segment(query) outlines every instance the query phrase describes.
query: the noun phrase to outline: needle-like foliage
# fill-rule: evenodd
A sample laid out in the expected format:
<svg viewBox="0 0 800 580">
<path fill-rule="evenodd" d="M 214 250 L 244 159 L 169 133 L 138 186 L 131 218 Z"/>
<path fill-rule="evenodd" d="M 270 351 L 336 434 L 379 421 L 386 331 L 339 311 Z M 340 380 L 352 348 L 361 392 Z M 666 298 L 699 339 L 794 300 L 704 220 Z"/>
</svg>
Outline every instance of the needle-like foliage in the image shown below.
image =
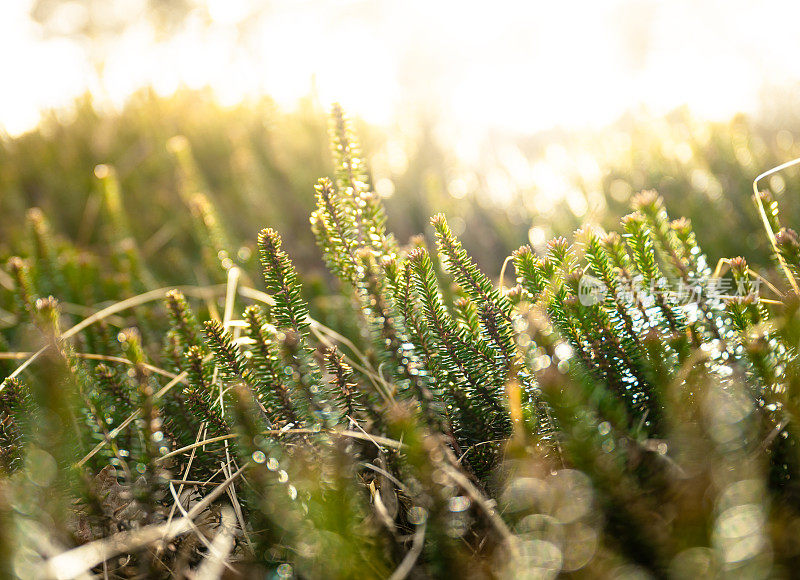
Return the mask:
<svg viewBox="0 0 800 580">
<path fill-rule="evenodd" d="M 793 533 L 800 527 L 800 300 L 789 286 L 800 274 L 800 243 L 770 194 L 762 193 L 768 239 L 790 278 L 781 283 L 752 269 L 743 257 L 722 260 L 713 272 L 688 219 L 670 220 L 664 201 L 652 190 L 636 195 L 617 232 L 586 225 L 572 236 L 521 246 L 510 258 L 517 281 L 501 271 L 499 283 L 475 261 L 442 213 L 431 218 L 436 246 L 417 236 L 404 247 L 387 230 L 385 213 L 351 124 L 336 106 L 330 132 L 335 171 L 308 193 L 312 230 L 330 276 L 322 282 L 293 262 L 277 229 L 262 229 L 252 261 L 247 246 L 233 254 L 194 153 L 184 138 L 171 139 L 179 197 L 193 212 L 202 283 L 163 293 L 141 250 L 132 240 L 137 223 L 125 209 L 116 175 L 110 166 L 97 166 L 111 266 L 54 235 L 43 211 L 28 212 L 26 242 L 5 257 L 0 292 L 3 385 L 0 391 L 0 547 L 13 564 L 0 569 L 20 577 L 202 577 L 220 559 L 241 577 L 311 578 L 544 577 L 789 577 L 799 554 Z"/>
</svg>

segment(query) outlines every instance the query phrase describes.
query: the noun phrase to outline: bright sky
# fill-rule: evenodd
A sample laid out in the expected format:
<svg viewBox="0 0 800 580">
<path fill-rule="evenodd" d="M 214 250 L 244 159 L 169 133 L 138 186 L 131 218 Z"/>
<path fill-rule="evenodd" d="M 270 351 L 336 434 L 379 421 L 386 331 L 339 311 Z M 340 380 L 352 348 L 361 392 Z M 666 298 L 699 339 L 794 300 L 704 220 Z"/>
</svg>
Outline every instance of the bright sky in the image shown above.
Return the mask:
<svg viewBox="0 0 800 580">
<path fill-rule="evenodd" d="M 800 2 L 789 0 L 495 0 L 491 2 L 408 0 L 207 0 L 210 26 L 198 15 L 190 18 L 187 29 L 169 42 L 156 43 L 144 19 L 133 16 L 135 24 L 110 49 L 104 86 L 98 87 L 82 47 L 64 39 L 43 41 L 38 30 L 26 17 L 32 0 L 0 0 L 0 124 L 13 135 L 34 127 L 42 109 L 64 105 L 89 88 L 118 105 L 138 87 L 149 83 L 165 94 L 181 85 L 214 87 L 223 103 L 232 103 L 248 95 L 267 93 L 287 107 L 315 87 L 324 103 L 339 101 L 354 114 L 376 123 L 387 123 L 410 112 L 437 113 L 443 120 L 473 132 L 497 128 L 525 132 L 557 126 L 599 126 L 610 122 L 627 109 L 642 104 L 658 113 L 686 103 L 700 116 L 720 118 L 756 108 L 758 93 L 765 87 L 800 81 Z M 253 6 L 264 9 L 247 36 L 236 25 Z M 143 5 L 146 0 L 124 0 L 128 8 Z"/>
</svg>

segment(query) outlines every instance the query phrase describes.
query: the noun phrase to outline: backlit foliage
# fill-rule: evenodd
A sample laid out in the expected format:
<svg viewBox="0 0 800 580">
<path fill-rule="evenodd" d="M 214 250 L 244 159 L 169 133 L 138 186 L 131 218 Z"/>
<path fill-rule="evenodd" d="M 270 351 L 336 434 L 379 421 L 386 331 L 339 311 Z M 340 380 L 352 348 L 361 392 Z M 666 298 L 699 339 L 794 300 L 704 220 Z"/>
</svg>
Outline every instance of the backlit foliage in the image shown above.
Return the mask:
<svg viewBox="0 0 800 580">
<path fill-rule="evenodd" d="M 154 290 L 154 277 L 130 233 L 113 168 L 103 166 L 94 171 L 115 236 L 110 254 L 116 275 L 104 275 L 96 257 L 53 235 L 47 217 L 38 209 L 27 212 L 28 242 L 8 263 L 0 294 L 0 306 L 14 321 L 2 331 L 5 379 L 0 396 L 0 539 L 3 573 L 23 577 L 76 577 L 86 571 L 118 578 L 199 574 L 223 559 L 244 577 L 359 578 L 444 577 L 535 578 L 573 572 L 590 577 L 641 575 L 685 577 L 789 575 L 800 553 L 795 534 L 799 521 L 797 422 L 800 411 L 800 298 L 790 289 L 800 271 L 800 242 L 766 193 L 767 220 L 789 279 L 769 285 L 739 257 L 712 267 L 687 219 L 671 220 L 658 193 L 642 191 L 615 233 L 590 226 L 538 248 L 523 244 L 510 258 L 516 280 L 508 272 L 498 284 L 479 268 L 441 213 L 430 220 L 435 240 L 399 241 L 388 229 L 383 203 L 373 189 L 358 140 L 343 112 L 336 106 L 330 125 L 335 177 L 319 179 L 310 226 L 337 289 L 325 295 L 345 322 L 337 330 L 313 318 L 302 278 L 276 229 L 262 229 L 256 242 L 263 280 L 256 282 L 238 267 L 223 226 L 207 199 L 186 142 L 172 139 L 180 192 L 194 213 L 208 284 Z M 93 307 L 87 287 L 118 300 Z M 93 549 L 112 538 L 113 553 Z"/>
</svg>

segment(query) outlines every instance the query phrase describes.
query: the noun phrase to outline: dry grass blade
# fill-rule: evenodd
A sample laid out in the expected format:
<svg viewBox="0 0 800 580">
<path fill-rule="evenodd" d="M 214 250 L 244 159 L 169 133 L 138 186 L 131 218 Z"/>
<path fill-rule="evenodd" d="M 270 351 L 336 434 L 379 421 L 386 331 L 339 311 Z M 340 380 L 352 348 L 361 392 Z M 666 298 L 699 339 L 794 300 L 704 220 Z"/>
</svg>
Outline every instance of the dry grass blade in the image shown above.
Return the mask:
<svg viewBox="0 0 800 580">
<path fill-rule="evenodd" d="M 136 410 L 121 424 L 113 430 L 86 455 L 75 465 L 79 467 L 83 465 L 110 441 L 116 437 L 132 422 L 140 416 L 140 410 Z M 181 382 L 186 382 L 187 373 L 184 372 L 176 376 L 172 380 L 155 394 L 154 398 L 158 399 L 168 392 L 172 388 L 177 384 Z"/>
<path fill-rule="evenodd" d="M 174 500 L 174 507 L 179 510 L 182 516 L 187 517 L 188 513 L 182 504 L 177 492 L 174 487 L 174 485 L 170 483 L 169 488 L 171 494 Z M 195 523 L 190 521 L 190 527 L 202 544 L 203 543 L 208 549 L 212 545 Z M 171 518 L 166 521 L 169 525 Z"/>
<path fill-rule="evenodd" d="M 275 304 L 274 299 L 268 294 L 262 291 L 246 286 L 238 286 L 237 291 L 241 296 L 272 306 Z"/>
<path fill-rule="evenodd" d="M 172 287 L 164 287 L 141 294 L 113 304 L 91 315 L 61 334 L 59 338 L 63 340 L 70 338 L 93 324 L 117 313 L 152 301 L 164 299 L 167 292 L 176 288 Z M 225 288 L 224 284 L 215 286 L 203 287 L 191 286 L 177 288 L 185 294 L 206 296 L 219 294 L 220 290 Z M 14 379 L 50 347 L 46 346 L 34 353 L 28 358 L 6 378 Z M 0 392 L 3 388 L 3 384 L 0 384 Z"/>
<path fill-rule="evenodd" d="M 62 312 L 79 316 L 90 316 L 96 312 L 92 307 L 66 302 L 60 302 L 60 307 Z M 119 328 L 122 328 L 126 326 L 126 322 L 124 318 L 112 315 L 105 318 L 108 323 Z"/>
<path fill-rule="evenodd" d="M 195 456 L 195 450 L 193 450 L 190 456 L 184 471 L 182 479 L 185 480 L 188 476 L 192 466 Z M 196 442 L 200 441 L 204 437 L 205 431 L 205 423 L 203 423 L 199 429 L 195 441 Z M 174 502 L 166 521 L 172 521 L 175 512 L 178 506 L 178 502 Z M 181 483 L 177 493 L 178 497 L 183 491 L 184 487 L 184 483 Z M 172 486 L 175 482 L 171 482 Z"/>
<path fill-rule="evenodd" d="M 32 520 L 27 520 L 19 523 L 19 529 L 27 544 L 36 552 L 41 555 L 34 563 L 29 563 L 20 567 L 24 573 L 32 573 L 32 567 L 39 565 L 46 558 L 54 557 L 61 553 L 65 550 L 65 546 L 61 545 L 52 535 L 46 527 Z M 84 573 L 76 576 L 77 580 L 91 580 L 94 576 Z M 18 572 L 19 575 L 24 577 L 24 574 Z"/>
<path fill-rule="evenodd" d="M 774 253 L 790 284 L 796 295 L 800 295 L 800 288 L 794 276 L 785 261 L 778 248 L 776 239 L 768 220 L 763 203 L 758 191 L 758 182 L 764 178 L 779 172 L 790 167 L 800 164 L 800 158 L 797 158 L 773 168 L 757 176 L 753 181 L 753 186 L 754 198 L 758 211 Z"/>
<path fill-rule="evenodd" d="M 461 487 L 467 494 L 473 502 L 481 508 L 489 521 L 503 539 L 512 556 L 516 557 L 518 552 L 515 537 L 494 508 L 481 493 L 469 480 L 463 473 L 444 462 L 442 468 L 454 483 Z"/>
<path fill-rule="evenodd" d="M 232 267 L 228 270 L 223 321 L 223 326 L 226 330 L 230 329 L 234 311 L 238 285 L 241 272 L 238 267 Z M 237 519 L 252 553 L 252 541 L 247 533 L 245 520 L 241 505 L 236 494 L 235 488 L 228 488 L 228 493 Z M 230 475 L 237 463 L 231 457 L 227 439 L 224 445 L 226 461 L 222 463 L 223 471 L 226 475 Z M 223 386 L 220 382 L 220 393 L 219 404 L 222 416 L 225 416 L 225 407 L 223 403 Z M 237 325 L 233 330 L 233 341 L 238 340 L 240 329 Z M 215 381 L 218 374 L 218 368 L 215 367 L 214 373 Z"/>
<path fill-rule="evenodd" d="M 750 268 L 747 268 L 747 273 L 761 281 L 773 292 L 779 297 L 783 297 L 784 293 L 779 290 L 775 285 L 762 275 Z M 713 278 L 720 278 L 729 268 L 731 260 L 728 258 L 720 258 L 715 269 L 711 276 Z M 768 301 L 765 299 L 760 299 L 763 301 Z"/>
<path fill-rule="evenodd" d="M 268 430 L 262 432 L 263 434 L 279 436 L 290 434 L 318 434 L 323 433 L 347 437 L 369 441 L 378 445 L 382 445 L 396 449 L 400 449 L 404 446 L 401 442 L 384 437 L 371 435 L 355 431 L 343 430 L 322 431 L 313 429 L 303 428 L 296 428 L 294 429 Z M 228 434 L 204 440 L 195 443 L 175 450 L 157 458 L 158 462 L 163 461 L 176 455 L 188 452 L 211 443 L 226 441 L 230 439 L 237 438 L 239 434 Z"/>
<path fill-rule="evenodd" d="M 423 523 L 418 526 L 413 538 L 412 546 L 399 566 L 389 578 L 389 580 L 404 580 L 411 572 L 423 548 L 426 528 L 426 524 Z"/>
<path fill-rule="evenodd" d="M 361 462 L 360 465 L 382 475 L 394 483 L 398 488 L 402 490 L 406 493 L 410 493 L 407 486 L 398 479 L 393 475 L 384 469 L 371 463 L 365 462 Z"/>
<path fill-rule="evenodd" d="M 160 540 L 167 541 L 192 529 L 192 520 L 200 514 L 225 492 L 230 485 L 241 475 L 249 464 L 245 464 L 198 503 L 183 517 L 167 523 L 151 525 L 137 530 L 121 532 L 109 537 L 88 543 L 53 557 L 45 562 L 40 577 L 49 579 L 64 580 L 75 578 L 114 556 L 134 551 Z"/>
<path fill-rule="evenodd" d="M 195 575 L 195 580 L 215 580 L 221 577 L 223 570 L 227 565 L 226 560 L 230 554 L 234 546 L 235 532 L 235 519 L 234 514 L 231 508 L 226 507 L 222 509 L 220 531 L 214 539 L 210 547 L 208 554 Z"/>
<path fill-rule="evenodd" d="M 239 434 L 228 434 L 224 435 L 202 440 L 195 443 L 172 451 L 157 458 L 156 461 L 161 462 L 172 457 L 188 452 L 212 443 L 220 442 L 239 437 Z"/>
<path fill-rule="evenodd" d="M 512 262 L 514 256 L 508 256 L 503 262 L 499 276 L 499 281 L 498 286 L 501 293 L 505 290 L 505 274 L 508 264 Z"/>
<path fill-rule="evenodd" d="M 88 360 L 95 360 L 129 365 L 132 366 L 137 364 L 153 373 L 172 379 L 176 378 L 178 375 L 166 370 L 147 363 L 135 363 L 126 358 L 109 355 L 105 355 L 93 353 L 72 353 L 77 358 Z M 15 360 L 24 359 L 34 355 L 34 352 L 26 351 L 20 352 L 6 352 L 0 353 L 0 360 Z"/>
</svg>

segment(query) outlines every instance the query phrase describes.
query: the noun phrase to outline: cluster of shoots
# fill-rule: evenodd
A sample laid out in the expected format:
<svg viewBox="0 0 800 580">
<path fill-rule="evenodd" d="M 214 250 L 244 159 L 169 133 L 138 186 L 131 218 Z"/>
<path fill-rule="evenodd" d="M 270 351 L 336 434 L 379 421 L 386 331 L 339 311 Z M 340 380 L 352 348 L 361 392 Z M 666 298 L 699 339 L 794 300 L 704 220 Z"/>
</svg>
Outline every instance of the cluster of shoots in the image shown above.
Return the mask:
<svg viewBox="0 0 800 580">
<path fill-rule="evenodd" d="M 257 237 L 260 282 L 236 265 L 185 140 L 170 140 L 183 199 L 195 215 L 207 279 L 226 283 L 159 290 L 128 229 L 113 168 L 102 166 L 95 171 L 116 238 L 112 250 L 115 277 L 64 241 L 54 239 L 42 211 L 29 212 L 30 252 L 9 259 L 0 292 L 0 306 L 14 321 L 2 330 L 0 413 L 0 562 L 3 574 L 21 577 L 221 577 L 227 571 L 281 578 L 424 577 L 549 578 L 565 572 L 588 576 L 701 577 L 726 574 L 759 577 L 788 574 L 800 551 L 795 532 L 800 524 L 800 431 L 800 298 L 793 289 L 800 274 L 800 241 L 766 192 L 759 197 L 785 282 L 770 283 L 738 257 L 711 267 L 687 219 L 670 220 L 656 192 L 641 192 L 616 233 L 585 226 L 569 241 L 557 237 L 543 249 L 524 245 L 511 255 L 516 281 L 505 274 L 497 282 L 479 268 L 440 213 L 430 220 L 435 240 L 400 243 L 387 229 L 386 215 L 349 122 L 337 107 L 330 123 L 336 175 L 318 181 L 311 226 L 348 324 L 334 329 L 313 318 L 307 292 L 277 230 L 263 229 Z M 97 309 L 75 306 L 109 299 Z"/>
</svg>

